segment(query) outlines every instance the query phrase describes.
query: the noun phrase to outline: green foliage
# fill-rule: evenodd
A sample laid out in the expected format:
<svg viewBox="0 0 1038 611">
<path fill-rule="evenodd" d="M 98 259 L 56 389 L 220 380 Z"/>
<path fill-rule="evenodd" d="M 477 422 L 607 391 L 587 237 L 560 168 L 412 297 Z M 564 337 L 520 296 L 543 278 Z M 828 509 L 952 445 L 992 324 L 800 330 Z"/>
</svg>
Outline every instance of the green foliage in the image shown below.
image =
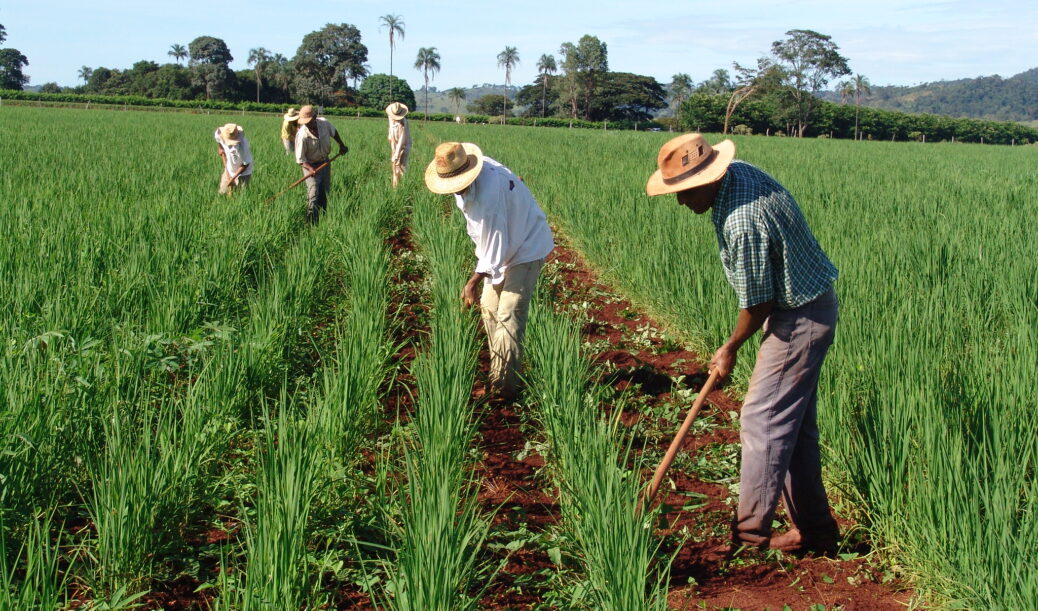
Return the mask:
<svg viewBox="0 0 1038 611">
<path fill-rule="evenodd" d="M 514 106 L 514 101 L 504 96 L 488 94 L 481 97 L 468 103 L 466 109 L 471 113 L 489 116 L 500 116 L 506 108 L 510 111 Z"/>
<path fill-rule="evenodd" d="M 29 64 L 28 59 L 20 52 L 16 49 L 10 48 L 4 48 L 0 50 L 0 89 L 6 89 L 21 90 L 29 81 L 29 77 L 23 73 L 23 69 Z"/>
<path fill-rule="evenodd" d="M 206 99 L 223 99 L 228 91 L 234 89 L 234 73 L 230 70 L 229 63 L 234 60 L 225 42 L 221 39 L 209 36 L 201 36 L 188 43 L 190 59 L 189 63 L 193 86 L 203 88 Z"/>
<path fill-rule="evenodd" d="M 786 32 L 786 39 L 773 42 L 772 52 L 777 64 L 784 71 L 787 97 L 784 104 L 795 119 L 797 134 L 803 136 L 819 103 L 817 95 L 830 80 L 850 73 L 846 58 L 839 54 L 838 47 L 829 36 L 810 30 L 795 29 Z"/>
<path fill-rule="evenodd" d="M 303 39 L 292 61 L 294 72 L 292 91 L 295 99 L 317 104 L 330 104 L 336 92 L 347 91 L 349 80 L 358 78 L 367 72 L 363 65 L 367 60 L 367 47 L 362 44 L 360 31 L 350 23 L 328 24 L 320 30 L 309 33 Z"/>
<path fill-rule="evenodd" d="M 856 115 L 862 139 L 903 141 L 908 140 L 922 140 L 924 136 L 927 142 L 955 141 L 994 144 L 1025 144 L 1038 141 L 1038 130 L 1016 123 L 961 119 L 931 115 L 895 112 L 820 101 L 812 126 L 805 132 L 805 136 L 831 135 L 836 138 L 854 139 Z M 718 132 L 722 129 L 728 96 L 720 95 L 693 94 L 682 106 L 680 116 L 682 129 L 707 132 Z M 731 120 L 731 124 L 743 124 L 758 134 L 774 134 L 779 131 L 787 131 L 790 126 L 774 98 L 750 98 L 738 107 Z"/>
<path fill-rule="evenodd" d="M 412 111 L 416 109 L 416 102 L 414 92 L 405 80 L 398 77 L 381 74 L 374 74 L 365 78 L 361 85 L 359 92 L 361 101 L 367 107 L 377 109 L 383 109 L 395 100 L 407 105 Z M 392 90 L 392 100 L 390 96 L 390 90 Z"/>
</svg>

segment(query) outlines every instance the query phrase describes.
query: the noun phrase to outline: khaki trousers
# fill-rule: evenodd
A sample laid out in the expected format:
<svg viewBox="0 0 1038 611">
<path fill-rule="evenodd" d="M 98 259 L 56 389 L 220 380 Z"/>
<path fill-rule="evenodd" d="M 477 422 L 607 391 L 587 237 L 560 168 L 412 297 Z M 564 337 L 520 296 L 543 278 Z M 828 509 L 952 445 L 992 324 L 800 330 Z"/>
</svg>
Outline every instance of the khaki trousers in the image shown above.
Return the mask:
<svg viewBox="0 0 1038 611">
<path fill-rule="evenodd" d="M 232 187 L 242 187 L 247 186 L 251 178 L 251 174 L 242 175 L 238 177 L 233 185 L 230 183 L 230 174 L 229 176 L 226 171 L 221 174 L 219 190 L 220 195 L 231 193 Z"/>
<path fill-rule="evenodd" d="M 490 383 L 492 391 L 498 393 L 505 399 L 514 399 L 518 391 L 520 380 L 519 376 L 522 359 L 522 347 L 530 303 L 544 259 L 507 267 L 502 284 L 495 285 L 485 281 L 481 299 L 481 315 L 488 337 L 490 357 Z"/>
</svg>

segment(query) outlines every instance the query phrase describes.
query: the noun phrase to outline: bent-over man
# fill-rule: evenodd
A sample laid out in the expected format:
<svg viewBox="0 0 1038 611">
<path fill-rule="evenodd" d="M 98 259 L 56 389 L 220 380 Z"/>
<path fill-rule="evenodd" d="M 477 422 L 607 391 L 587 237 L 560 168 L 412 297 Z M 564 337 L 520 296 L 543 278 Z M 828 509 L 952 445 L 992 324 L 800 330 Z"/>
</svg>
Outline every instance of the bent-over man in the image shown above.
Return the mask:
<svg viewBox="0 0 1038 611">
<path fill-rule="evenodd" d="M 253 161 L 249 144 L 242 127 L 233 123 L 228 123 L 216 129 L 214 133 L 214 138 L 218 144 L 218 153 L 223 161 L 223 169 L 219 186 L 219 194 L 230 194 L 236 186 L 244 186 L 248 184 L 253 170 Z"/>
<path fill-rule="evenodd" d="M 343 142 L 334 126 L 322 117 L 317 117 L 312 105 L 301 106 L 297 120 L 298 128 L 295 144 L 295 151 L 297 162 L 301 167 L 306 178 L 307 192 L 307 222 L 316 223 L 327 206 L 327 196 L 331 179 L 331 169 L 329 161 L 332 139 L 339 145 L 339 155 L 345 154 L 349 149 Z"/>
<path fill-rule="evenodd" d="M 455 195 L 456 204 L 465 217 L 467 232 L 475 244 L 476 267 L 459 295 L 465 308 L 480 302 L 482 319 L 487 333 L 491 360 L 490 375 L 490 392 L 508 402 L 517 398 L 524 335 L 530 301 L 545 258 L 554 248 L 553 236 L 543 212 L 522 180 L 500 163 L 483 155 L 478 146 L 470 143 L 447 142 L 436 147 L 434 159 L 426 169 L 425 182 L 432 193 Z M 476 292 L 482 282 L 482 296 Z"/>
<path fill-rule="evenodd" d="M 675 193 L 678 203 L 701 215 L 710 210 L 724 271 L 737 296 L 739 310 L 735 327 L 727 341 L 714 354 L 708 366 L 725 378 L 733 370 L 739 348 L 762 327 L 764 333 L 741 412 L 741 465 L 739 502 L 732 529 L 733 543 L 789 551 L 834 551 L 839 535 L 822 481 L 817 422 L 817 388 L 821 366 L 834 339 L 839 307 L 833 284 L 839 274 L 817 242 L 793 196 L 767 173 L 748 163 L 734 159 L 735 144 L 727 139 L 713 148 L 698 134 L 685 134 L 665 143 L 657 156 L 658 169 L 649 179 L 646 188 L 648 196 Z M 772 536 L 771 524 L 781 495 L 794 528 L 779 536 Z"/>
</svg>

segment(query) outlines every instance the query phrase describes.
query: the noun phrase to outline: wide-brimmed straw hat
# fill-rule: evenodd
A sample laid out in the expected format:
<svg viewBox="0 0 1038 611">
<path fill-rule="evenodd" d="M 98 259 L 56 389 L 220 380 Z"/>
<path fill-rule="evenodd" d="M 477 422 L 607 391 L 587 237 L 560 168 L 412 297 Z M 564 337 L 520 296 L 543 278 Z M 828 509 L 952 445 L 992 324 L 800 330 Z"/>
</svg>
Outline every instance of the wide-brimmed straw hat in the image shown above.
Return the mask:
<svg viewBox="0 0 1038 611">
<path fill-rule="evenodd" d="M 394 120 L 400 120 L 404 118 L 409 111 L 408 107 L 404 104 L 399 102 L 393 102 L 386 107 L 385 111 L 389 117 Z"/>
<path fill-rule="evenodd" d="M 483 166 L 483 156 L 479 147 L 471 143 L 448 142 L 439 145 L 435 150 L 434 159 L 427 167 L 425 173 L 425 182 L 430 191 L 437 194 L 447 194 L 456 193 L 463 190 L 476 180 Z"/>
<path fill-rule="evenodd" d="M 690 133 L 671 139 L 662 146 L 657 157 L 658 170 L 651 175 L 646 186 L 646 193 L 651 196 L 679 192 L 713 183 L 723 177 L 735 154 L 735 144 L 730 140 L 725 140 L 712 147 L 699 133 Z"/>
<path fill-rule="evenodd" d="M 299 112 L 294 108 L 289 108 L 287 112 L 283 115 L 283 119 L 287 121 L 296 121 L 299 117 Z"/>
<path fill-rule="evenodd" d="M 297 122 L 302 125 L 309 123 L 316 115 L 313 105 L 305 105 L 300 108 L 298 113 Z"/>
<path fill-rule="evenodd" d="M 235 145 L 239 144 L 243 135 L 243 127 L 233 123 L 228 123 L 219 128 L 221 139 L 229 145 Z"/>
</svg>

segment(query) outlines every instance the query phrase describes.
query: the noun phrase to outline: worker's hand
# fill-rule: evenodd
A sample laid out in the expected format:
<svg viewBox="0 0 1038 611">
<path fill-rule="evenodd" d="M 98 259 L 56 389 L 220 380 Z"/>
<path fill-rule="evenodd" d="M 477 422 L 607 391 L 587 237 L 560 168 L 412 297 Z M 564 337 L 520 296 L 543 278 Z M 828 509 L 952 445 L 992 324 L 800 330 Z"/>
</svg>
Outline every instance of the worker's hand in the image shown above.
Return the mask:
<svg viewBox="0 0 1038 611">
<path fill-rule="evenodd" d="M 344 155 L 349 152 L 348 151 L 348 147 L 344 144 L 340 144 L 339 147 L 339 153 L 340 155 Z"/>
<path fill-rule="evenodd" d="M 479 303 L 479 292 L 476 284 L 475 284 L 470 281 L 463 288 L 461 292 L 460 297 L 464 309 L 467 309 Z"/>
<path fill-rule="evenodd" d="M 737 351 L 725 345 L 715 352 L 708 366 L 709 371 L 718 371 L 721 379 L 728 377 L 734 368 L 737 357 Z"/>
</svg>

